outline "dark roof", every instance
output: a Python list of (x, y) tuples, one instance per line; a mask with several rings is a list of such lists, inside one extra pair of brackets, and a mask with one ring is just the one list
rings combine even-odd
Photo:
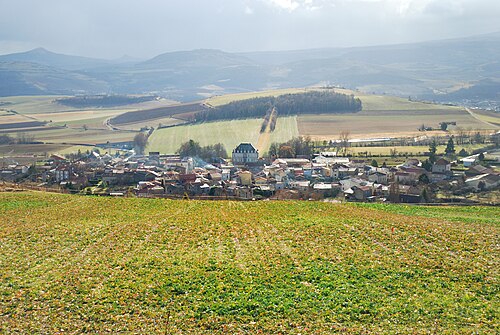
[(500, 181), (500, 175), (494, 174), (490, 174), (485, 177), (486, 181), (487, 180), (491, 183), (496, 183)]
[(450, 162), (443, 158), (438, 159), (434, 164), (437, 165), (446, 165), (450, 164)]
[(240, 143), (234, 150), (233, 152), (257, 152), (257, 149), (250, 143)]

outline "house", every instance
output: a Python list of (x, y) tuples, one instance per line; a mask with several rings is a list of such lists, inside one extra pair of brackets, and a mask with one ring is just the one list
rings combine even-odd
[(477, 160), (478, 155), (473, 155), (475, 156), (472, 156), (464, 158), (461, 159), (462, 162), (464, 167), (469, 167), (475, 164)]
[(64, 156), (57, 154), (53, 154), (48, 158), (56, 164), (60, 164), (61, 163), (66, 162), (66, 158)]
[(368, 186), (354, 186), (351, 188), (353, 192), (353, 196), (355, 200), (364, 201), (371, 197), (373, 193), (372, 187)]
[(299, 168), (310, 167), (310, 161), (309, 159), (301, 158), (280, 158), (280, 160), (286, 164), (286, 166), (293, 168)]
[(402, 166), (400, 171), (396, 172), (395, 177), (398, 182), (404, 184), (410, 184), (417, 183), (422, 175), (425, 174), (427, 175), (427, 171), (425, 169), (417, 167), (406, 167)]
[(56, 182), (60, 182), (69, 180), (72, 175), (72, 167), (68, 165), (61, 165), (57, 167), (54, 172), (54, 175)]
[(496, 174), (486, 173), (488, 174), (484, 174), (472, 177), (464, 181), (467, 186), (475, 188), (477, 190), (490, 190), (496, 188), (500, 186), (500, 175)]
[(252, 183), (252, 173), (249, 171), (241, 171), (238, 176), (240, 184), (244, 186), (250, 186)]
[(387, 185), (388, 181), (388, 177), (387, 173), (382, 172), (378, 171), (373, 171), (369, 173), (368, 178), (369, 181), (379, 184)]
[(395, 180), (400, 183), (403, 184), (410, 184), (414, 182), (415, 182), (415, 180), (412, 175), (406, 172), (403, 172), (399, 171), (401, 172), (396, 172), (395, 176)]
[(489, 168), (487, 168), (481, 165), (475, 165), (471, 167), (464, 173), (469, 177), (476, 176), (480, 175), (493, 173), (493, 170)]
[(451, 163), (445, 159), (444, 158), (440, 158), (433, 164), (432, 169), (432, 173), (449, 173), (451, 170)]
[(290, 182), (290, 188), (295, 189), (301, 191), (309, 191), (310, 181), (292, 181), (294, 182)]
[(232, 155), (232, 160), (233, 164), (240, 165), (250, 164), (258, 162), (258, 155), (259, 157), (258, 150), (250, 143), (241, 143), (233, 150)]

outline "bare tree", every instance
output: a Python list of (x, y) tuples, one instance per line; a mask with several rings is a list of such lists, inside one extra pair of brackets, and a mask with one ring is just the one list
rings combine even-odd
[(338, 150), (344, 154), (344, 155), (347, 154), (348, 148), (349, 146), (350, 132), (346, 130), (344, 130), (340, 132), (339, 139), (339, 146), (340, 150)]
[(456, 132), (457, 144), (461, 145), (464, 144), (466, 135), (466, 131), (461, 127), (456, 127)]
[(136, 148), (138, 153), (140, 154), (144, 154), (144, 151), (147, 145), (148, 137), (145, 133), (141, 132), (137, 134), (136, 134), (133, 141), (134, 145), (134, 148)]

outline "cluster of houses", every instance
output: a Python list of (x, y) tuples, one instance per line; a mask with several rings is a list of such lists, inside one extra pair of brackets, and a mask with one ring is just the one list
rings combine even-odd
[(218, 159), (216, 164), (209, 164), (193, 157), (180, 157), (176, 155), (161, 155), (157, 152), (151, 152), (147, 155), (137, 155), (133, 154), (116, 156), (94, 152), (80, 159), (70, 161), (59, 155), (53, 155), (45, 162), (31, 166), (14, 165), (3, 167), (0, 174), (2, 179), (12, 181), (29, 180), (38, 185), (56, 185), (61, 188), (68, 188), (89, 194), (126, 195), (132, 193), (139, 197), (169, 197), (251, 199), (267, 198), (276, 199), (316, 199), (340, 197), (353, 201), (385, 201), (409, 203), (426, 202), (430, 200), (428, 190), (430, 185), (452, 185), (473, 190), (490, 190), (500, 187), (500, 175), (491, 169), (478, 165), (472, 165), (466, 170), (458, 172), (451, 169), (452, 163), (443, 158), (438, 159), (428, 171), (422, 167), (422, 162), (416, 159), (410, 159), (400, 166), (371, 166), (364, 160), (354, 160), (344, 157), (337, 157), (335, 152), (323, 152), (311, 158), (277, 158), (267, 161), (258, 158), (258, 152), (251, 143), (242, 143), (232, 151), (232, 161)]

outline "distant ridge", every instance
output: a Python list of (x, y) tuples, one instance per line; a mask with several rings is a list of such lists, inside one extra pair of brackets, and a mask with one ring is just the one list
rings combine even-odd
[(35, 63), (57, 68), (68, 70), (78, 70), (95, 67), (110, 65), (112, 61), (90, 58), (86, 57), (66, 55), (52, 52), (42, 47), (23, 52), (10, 54), (0, 56), (0, 62), (26, 62)]
[[(450, 102), (458, 102), (472, 96), (487, 100), (497, 100), (499, 95), (494, 92), (500, 80), (500, 32), (453, 39), (403, 44), (345, 48), (332, 48), (288, 51), (232, 53), (213, 49), (167, 52), (145, 61), (125, 59), (106, 60), (59, 54), (40, 48), (21, 53), (0, 56), (0, 79), (4, 84), (0, 86), (0, 96), (19, 94), (62, 94), (114, 93), (123, 94), (134, 94), (151, 93), (179, 101), (194, 101), (211, 95), (243, 92), (274, 88), (302, 87), (316, 85), (330, 85), (362, 90), (367, 92)], [(459, 90), (464, 87), (473, 87), (481, 84), (489, 89), (485, 94), (476, 94), (477, 89)]]

